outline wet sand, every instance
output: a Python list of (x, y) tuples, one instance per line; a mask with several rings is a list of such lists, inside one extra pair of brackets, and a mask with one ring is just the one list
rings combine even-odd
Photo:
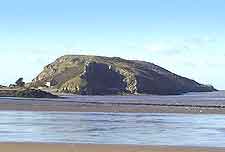
[(201, 103), (199, 101), (183, 103), (179, 103), (179, 101), (173, 102), (169, 100), (167, 102), (163, 101), (154, 101), (156, 100), (150, 101), (129, 101), (127, 102), (125, 97), (123, 97), (125, 101), (117, 101), (117, 99), (112, 102), (107, 98), (102, 99), (107, 101), (101, 101), (101, 96), (97, 100), (90, 97), (86, 98), (74, 98), (73, 100), (65, 99), (32, 99), (10, 98), (0, 98), (0, 110), (7, 110), (30, 111), (52, 111), (75, 112), (121, 112), (144, 113), (183, 113), (206, 114), (225, 114), (225, 104), (218, 104), (214, 101), (210, 102), (210, 104)]
[(0, 147), (1, 151), (8, 152), (224, 152), (225, 150), (225, 149), (221, 148), (207, 148), (187, 147), (178, 147), (158, 146), (145, 146), (125, 145), (103, 145), (83, 144), (51, 144), (31, 143), (0, 143)]

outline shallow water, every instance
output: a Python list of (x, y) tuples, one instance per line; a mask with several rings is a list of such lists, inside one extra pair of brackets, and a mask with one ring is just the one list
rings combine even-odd
[(205, 115), (183, 114), (159, 114), (151, 113), (153, 114), (143, 113), (88, 113), (66, 112), (30, 112), (8, 111), (0, 111), (0, 142), (49, 142), (72, 143), (86, 143), (109, 144), (131, 144), (154, 145), (198, 146), (221, 147), (225, 147), (225, 115)]

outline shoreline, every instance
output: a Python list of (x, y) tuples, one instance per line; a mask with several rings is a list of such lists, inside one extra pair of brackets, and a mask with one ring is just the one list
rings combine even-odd
[(0, 97), (0, 111), (7, 111), (5, 110), (14, 111), (41, 111), (64, 112), (100, 112), (139, 113), (176, 113), (199, 114), (225, 114), (225, 91), (208, 93), (193, 94), (189, 94), (178, 96), (149, 96), (145, 95), (141, 96), (61, 96), (61, 98), (54, 99), (50, 98), (26, 98), (4, 97)]
[(171, 113), (204, 114), (225, 114), (225, 107), (220, 105), (198, 105), (197, 103), (194, 105), (187, 105), (170, 103), (166, 104), (162, 103), (141, 103), (143, 102), (138, 103), (134, 102), (128, 103), (110, 102), (106, 103), (102, 102), (94, 102), (82, 101), (78, 102), (58, 100), (52, 100), (44, 99), (40, 100), (36, 99), (20, 99), (0, 98), (0, 111), (41, 111), (64, 112), (105, 112), (128, 113)]
[(96, 144), (68, 144), (58, 143), (60, 144), (52, 143), (10, 143), (4, 142), (6, 143), (0, 143), (0, 149), (5, 152), (57, 152), (120, 152), (118, 151), (125, 152), (196, 152), (194, 151), (203, 152), (224, 152), (225, 148), (202, 147), (188, 147), (168, 146), (150, 146), (130, 145), (116, 145)]
[(184, 106), (162, 105), (133, 105), (125, 104), (127, 105), (119, 104), (105, 104), (83, 103), (56, 103), (52, 102), (42, 103), (19, 103), (20, 101), (12, 103), (0, 103), (0, 111), (37, 111), (64, 112), (105, 112), (126, 113), (168, 113), (199, 114), (225, 114), (225, 108), (210, 107), (194, 106)]

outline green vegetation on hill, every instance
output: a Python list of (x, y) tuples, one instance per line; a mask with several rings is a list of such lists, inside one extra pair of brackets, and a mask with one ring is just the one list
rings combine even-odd
[(188, 92), (198, 92), (215, 91), (214, 87), (200, 84), (194, 81), (175, 74), (165, 69), (151, 63), (143, 61), (130, 60), (126, 60), (121, 58), (115, 57), (90, 56), (80, 55), (67, 55), (59, 58), (54, 62), (46, 66), (42, 72), (32, 81), (31, 86), (38, 87), (42, 86), (46, 86), (46, 83), (49, 82), (52, 88), (57, 89), (61, 92), (71, 93), (78, 94), (95, 95), (116, 94), (156, 94), (165, 95), (180, 94)]

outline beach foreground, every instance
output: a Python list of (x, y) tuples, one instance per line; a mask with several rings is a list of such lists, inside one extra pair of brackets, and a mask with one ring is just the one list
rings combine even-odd
[(225, 150), (225, 149), (219, 148), (207, 148), (187, 147), (178, 147), (158, 146), (145, 146), (125, 145), (102, 145), (82, 144), (52, 144), (32, 143), (0, 143), (0, 147), (1, 151), (8, 152), (224, 152)]

